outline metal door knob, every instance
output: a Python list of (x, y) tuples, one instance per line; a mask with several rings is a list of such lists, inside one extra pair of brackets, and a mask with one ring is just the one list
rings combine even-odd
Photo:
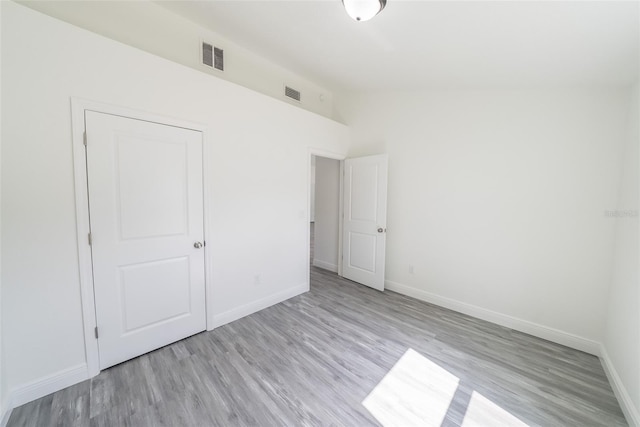
[(377, 229), (378, 233), (383, 233), (384, 231), (384, 229), (380, 227), (380, 228)]
[(202, 248), (203, 244), (200, 242), (195, 242), (193, 246), (194, 246), (194, 248), (198, 249)]

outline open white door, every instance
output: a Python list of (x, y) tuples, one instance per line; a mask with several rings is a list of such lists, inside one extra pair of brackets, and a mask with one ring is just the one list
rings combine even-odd
[(379, 290), (384, 290), (386, 237), (387, 181), (387, 172), (388, 156), (380, 155), (348, 159), (344, 163), (344, 200), (343, 207), (344, 211), (343, 230), (343, 258), (342, 275), (346, 278)]
[(94, 285), (100, 370), (199, 332), (206, 329), (205, 285), (204, 274), (202, 132), (97, 112), (86, 111), (87, 162)]

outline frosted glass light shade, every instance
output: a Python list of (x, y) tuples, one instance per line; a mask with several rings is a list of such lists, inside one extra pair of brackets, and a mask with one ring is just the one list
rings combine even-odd
[(356, 21), (365, 21), (369, 20), (378, 14), (386, 6), (386, 0), (343, 0), (343, 4), (348, 15)]

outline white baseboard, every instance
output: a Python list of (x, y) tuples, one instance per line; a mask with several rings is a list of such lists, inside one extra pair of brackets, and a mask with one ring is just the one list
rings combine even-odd
[(600, 351), (600, 343), (572, 334), (522, 319), (497, 312), (418, 289), (392, 281), (385, 281), (385, 288), (414, 298), (500, 325), (563, 345), (591, 354), (598, 356)]
[(43, 378), (36, 380), (12, 390), (9, 395), (10, 407), (14, 408), (70, 386), (89, 379), (88, 367), (85, 363), (83, 364), (68, 368)]
[(605, 346), (601, 344), (600, 355), (600, 359), (605, 372), (623, 412), (630, 427), (640, 427), (640, 409), (635, 406), (626, 388), (617, 372), (613, 363), (609, 356)]
[(213, 316), (213, 326), (210, 330), (234, 321), (279, 303), (293, 297), (309, 291), (309, 282), (302, 283), (303, 284), (289, 288), (285, 290), (253, 302), (244, 305)]
[(4, 402), (5, 406), (0, 407), (0, 427), (6, 427), (7, 425), (12, 412), (12, 408), (10, 400), (6, 402)]
[(320, 260), (314, 259), (312, 264), (316, 267), (324, 269), (333, 272), (338, 272), (338, 266), (335, 264), (330, 263)]
[(12, 410), (17, 407), (25, 404), (70, 386), (89, 379), (87, 364), (82, 364), (77, 366), (65, 369), (51, 375), (38, 379), (14, 389), (9, 392), (8, 398), (0, 418), (0, 427), (5, 427), (9, 420)]

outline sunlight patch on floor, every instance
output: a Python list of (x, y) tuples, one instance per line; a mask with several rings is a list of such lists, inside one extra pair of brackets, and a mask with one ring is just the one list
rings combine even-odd
[[(460, 379), (448, 371), (412, 349), (408, 349), (384, 377), (361, 403), (377, 420), (383, 427), (408, 427), (412, 426), (431, 427), (440, 427), (446, 417), (450, 422), (461, 423), (461, 427), (528, 427), (526, 424), (476, 391), (472, 391), (471, 396), (466, 392), (466, 399), (456, 398), (458, 412), (449, 413), (452, 407), (453, 400), (460, 385)], [(459, 407), (466, 404), (464, 408)]]
[(399, 426), (435, 426), (439, 427), (444, 419), (459, 383), (458, 378), (412, 349), (408, 349), (404, 354), (367, 397), (362, 401), (365, 407), (384, 427)]
[(464, 419), (460, 427), (484, 427), (488, 426), (497, 427), (527, 427), (529, 426), (482, 395), (474, 391), (472, 395), (466, 411)]

